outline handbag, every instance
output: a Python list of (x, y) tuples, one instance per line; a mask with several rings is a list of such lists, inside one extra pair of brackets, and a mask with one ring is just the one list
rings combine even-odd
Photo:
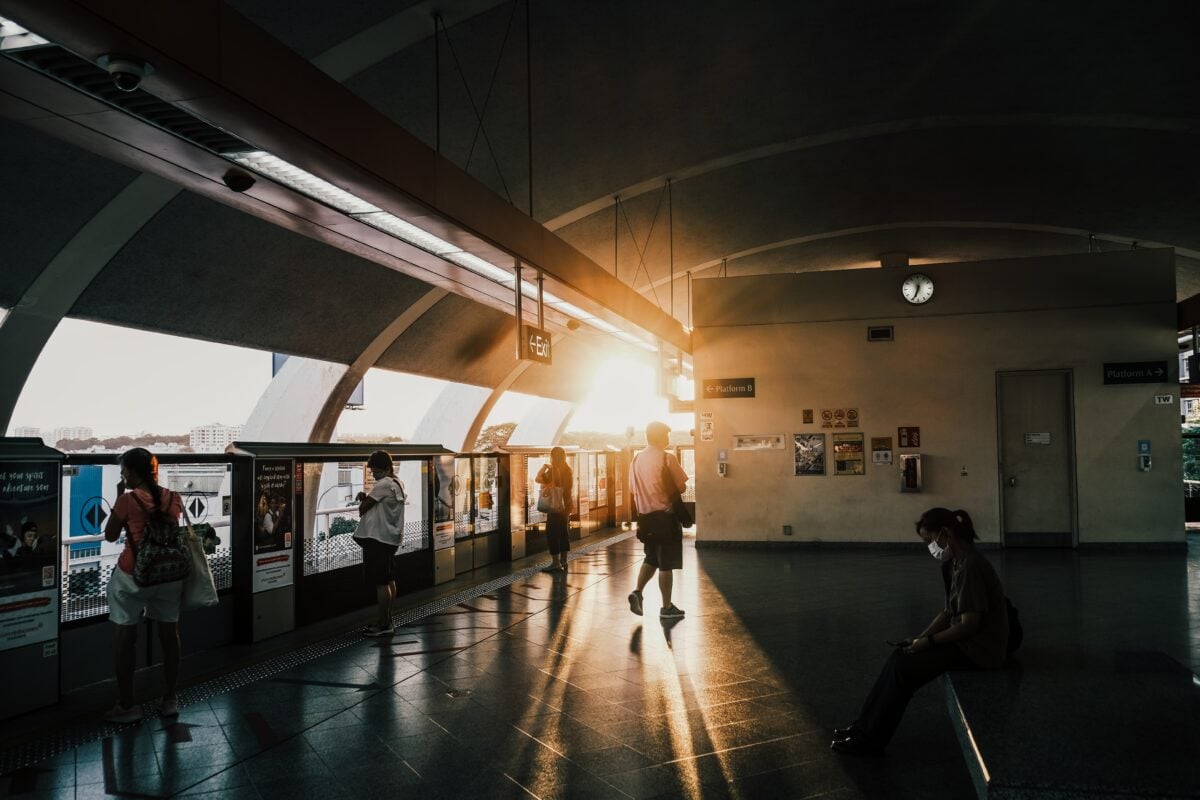
[(565, 503), (563, 495), (563, 491), (560, 487), (553, 485), (543, 485), (540, 491), (537, 503), (537, 510), (544, 513), (563, 513), (565, 510)]
[(683, 528), (691, 527), (694, 523), (693, 517), (675, 486), (674, 480), (664, 455), (662, 474), (662, 480), (671, 503), (673, 513)]
[(133, 492), (132, 498), (142, 509), (146, 516), (142, 544), (135, 544), (132, 535), (127, 538), (134, 555), (133, 579), (139, 587), (148, 587), (171, 582), (184, 580), (190, 572), (192, 563), (186, 536), (181, 530), (177, 520), (171, 518), (166, 512), (159, 508), (151, 509)]
[(203, 541), (196, 535), (185, 506), (184, 517), (188, 531), (186, 537), (191, 563), (191, 569), (184, 582), (181, 606), (184, 609), (195, 609), (215, 606), (220, 603)]

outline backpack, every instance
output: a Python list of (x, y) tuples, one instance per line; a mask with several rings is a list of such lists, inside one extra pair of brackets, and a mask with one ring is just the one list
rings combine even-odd
[(139, 587), (148, 587), (185, 579), (191, 571), (191, 558), (186, 539), (186, 530), (164, 510), (158, 507), (151, 509), (133, 492), (132, 497), (147, 515), (141, 545), (134, 544), (132, 535), (128, 539), (135, 561), (133, 579)]

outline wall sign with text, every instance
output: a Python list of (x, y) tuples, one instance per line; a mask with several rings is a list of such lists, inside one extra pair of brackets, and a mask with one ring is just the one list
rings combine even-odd
[(531, 360), (548, 365), (552, 364), (552, 351), (551, 336), (548, 331), (527, 325), (522, 327), (522, 359)]
[(734, 378), (704, 379), (702, 387), (702, 396), (705, 400), (729, 398), (755, 398), (755, 377), (747, 378)]

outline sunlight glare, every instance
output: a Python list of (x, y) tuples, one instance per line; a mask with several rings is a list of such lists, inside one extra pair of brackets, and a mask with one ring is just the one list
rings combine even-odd
[(624, 432), (629, 425), (641, 431), (649, 421), (663, 420), (674, 430), (689, 430), (693, 425), (692, 414), (668, 414), (668, 400), (657, 394), (656, 377), (653, 364), (641, 358), (615, 357), (601, 363), (597, 369), (588, 395), (579, 405), (569, 425), (569, 431), (590, 431), (616, 434)]

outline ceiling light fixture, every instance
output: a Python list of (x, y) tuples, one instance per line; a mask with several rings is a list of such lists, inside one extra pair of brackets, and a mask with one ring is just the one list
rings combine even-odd
[(247, 152), (226, 154), (226, 158), (236, 163), (347, 214), (354, 215), (381, 212), (379, 208), (345, 190), (269, 153), (260, 150)]
[(0, 17), (0, 51), (15, 51), (49, 44), (48, 40), (37, 35), (8, 19)]

